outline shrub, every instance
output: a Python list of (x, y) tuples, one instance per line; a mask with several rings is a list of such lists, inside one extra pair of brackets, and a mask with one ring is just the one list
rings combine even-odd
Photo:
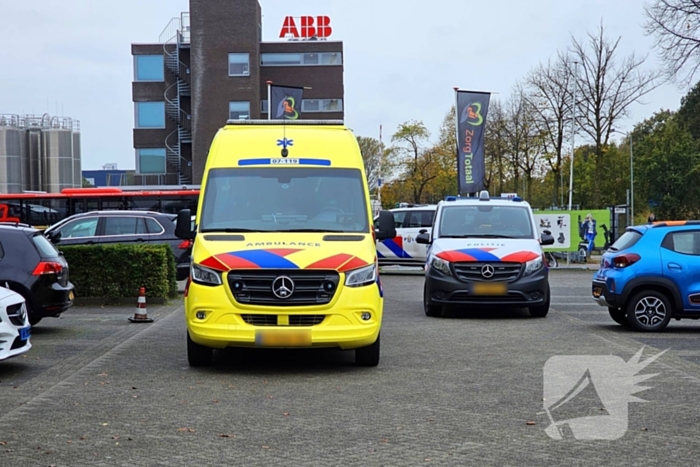
[(76, 297), (87, 298), (106, 298), (113, 299), (134, 297), (138, 296), (140, 287), (145, 287), (148, 297), (167, 299), (177, 297), (176, 269), (174, 257), (170, 246), (163, 244), (146, 245), (142, 244), (113, 244), (111, 245), (89, 245), (59, 246), (69, 265), (69, 279), (75, 286)]

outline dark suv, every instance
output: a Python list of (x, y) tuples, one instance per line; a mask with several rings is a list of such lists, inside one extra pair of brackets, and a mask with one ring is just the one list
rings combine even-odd
[(24, 224), (0, 222), (0, 284), (20, 294), (25, 298), (30, 324), (35, 325), (44, 317), (57, 317), (74, 303), (74, 286), (69, 280), (69, 270), (67, 261), (54, 246), (44, 237), (40, 231)]
[(44, 233), (52, 242), (61, 246), (68, 245), (76, 245), (142, 243), (169, 244), (174, 254), (179, 276), (184, 269), (185, 278), (189, 270), (189, 242), (175, 237), (174, 215), (148, 211), (116, 210), (110, 211), (95, 211), (73, 215), (47, 228)]

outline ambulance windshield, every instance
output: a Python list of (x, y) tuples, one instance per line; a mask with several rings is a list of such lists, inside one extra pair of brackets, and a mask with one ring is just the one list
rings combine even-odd
[(346, 232), (369, 233), (367, 204), (360, 170), (355, 169), (270, 167), (266, 168), (230, 168), (212, 169), (209, 173), (205, 189), (200, 224), (201, 232)]

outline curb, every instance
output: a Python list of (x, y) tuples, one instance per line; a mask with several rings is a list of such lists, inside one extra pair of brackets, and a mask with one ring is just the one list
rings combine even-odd
[[(113, 305), (134, 305), (136, 298), (127, 298), (123, 297), (117, 298), (78, 297), (77, 297), (74, 300), (74, 306), (90, 306)], [(148, 298), (148, 302), (157, 305), (163, 305), (168, 304), (169, 299), (161, 298)]]

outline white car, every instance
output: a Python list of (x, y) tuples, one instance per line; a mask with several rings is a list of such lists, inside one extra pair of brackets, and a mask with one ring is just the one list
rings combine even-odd
[(397, 235), (393, 238), (384, 240), (377, 243), (377, 254), (380, 265), (402, 265), (423, 266), (426, 260), (427, 246), (416, 243), (416, 238), (419, 233), (432, 233), (433, 220), (437, 205), (421, 205), (391, 209), (394, 216)]
[(31, 327), (29, 322), (25, 300), (22, 296), (4, 287), (0, 287), (0, 361), (25, 353), (31, 349), (30, 337), (31, 335)]

